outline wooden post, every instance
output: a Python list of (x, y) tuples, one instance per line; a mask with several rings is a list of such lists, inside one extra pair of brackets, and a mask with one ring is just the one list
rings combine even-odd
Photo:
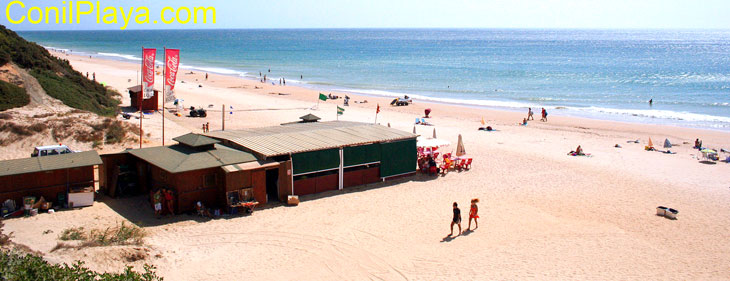
[(164, 57), (164, 61), (163, 59), (164, 65), (162, 78), (163, 80), (163, 86), (162, 107), (162, 146), (166, 145), (165, 144), (165, 119), (164, 115), (165, 109), (164, 107), (165, 103), (165, 96), (166, 70), (167, 66), (166, 53), (166, 47), (163, 47)]
[(225, 104), (223, 104), (222, 107), (222, 131), (226, 130), (225, 129)]

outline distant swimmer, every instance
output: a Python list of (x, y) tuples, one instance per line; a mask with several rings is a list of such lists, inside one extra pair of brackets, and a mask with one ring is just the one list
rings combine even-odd
[(649, 101), (649, 105), (652, 106), (653, 104), (653, 99), (650, 99)]

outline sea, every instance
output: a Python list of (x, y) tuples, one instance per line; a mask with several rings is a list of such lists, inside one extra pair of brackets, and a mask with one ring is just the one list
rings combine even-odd
[(73, 53), (123, 61), (139, 62), (143, 46), (158, 49), (158, 60), (162, 60), (162, 47), (181, 49), (181, 67), (188, 69), (258, 79), (261, 73), (274, 80), (284, 77), (288, 85), (297, 85), (326, 91), (341, 91), (373, 96), (395, 97), (408, 95), (416, 102), (423, 101), (526, 112), (529, 106), (538, 113), (544, 106), (551, 116), (561, 115), (639, 123), (661, 124), (730, 131), (730, 30), (596, 30), (504, 29), (231, 29), (223, 30), (60, 31), (35, 31), (17, 32), (22, 36), (43, 46)]

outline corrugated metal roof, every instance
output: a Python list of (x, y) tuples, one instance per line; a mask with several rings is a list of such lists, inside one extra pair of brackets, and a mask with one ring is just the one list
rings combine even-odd
[(299, 123), (268, 127), (237, 130), (209, 132), (205, 135), (213, 138), (226, 140), (230, 141), (266, 157), (270, 157), (289, 154), (363, 144), (416, 138), (417, 135), (383, 126), (374, 124), (343, 121), (332, 121), (328, 122)]
[(278, 166), (280, 163), (273, 161), (256, 161), (252, 162), (235, 164), (224, 166), (221, 168), (227, 173), (248, 170)]
[(258, 160), (252, 154), (217, 144), (210, 149), (197, 149), (182, 145), (163, 146), (129, 150), (129, 153), (162, 169), (171, 173), (176, 173), (204, 169), (254, 161)]
[(80, 167), (98, 165), (103, 164), (101, 159), (96, 151), (87, 151), (83, 152), (44, 156), (28, 158), (0, 161), (0, 176), (30, 173)]

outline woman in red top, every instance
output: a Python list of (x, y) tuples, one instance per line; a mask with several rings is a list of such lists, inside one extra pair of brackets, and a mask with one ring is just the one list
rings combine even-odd
[(476, 204), (479, 202), (479, 198), (475, 198), (471, 200), (471, 206), (469, 214), (469, 222), (467, 230), (470, 230), (471, 223), (472, 219), (474, 220), (475, 224), (475, 229), (478, 228), (478, 224), (477, 219), (479, 218), (478, 213), (478, 208)]

